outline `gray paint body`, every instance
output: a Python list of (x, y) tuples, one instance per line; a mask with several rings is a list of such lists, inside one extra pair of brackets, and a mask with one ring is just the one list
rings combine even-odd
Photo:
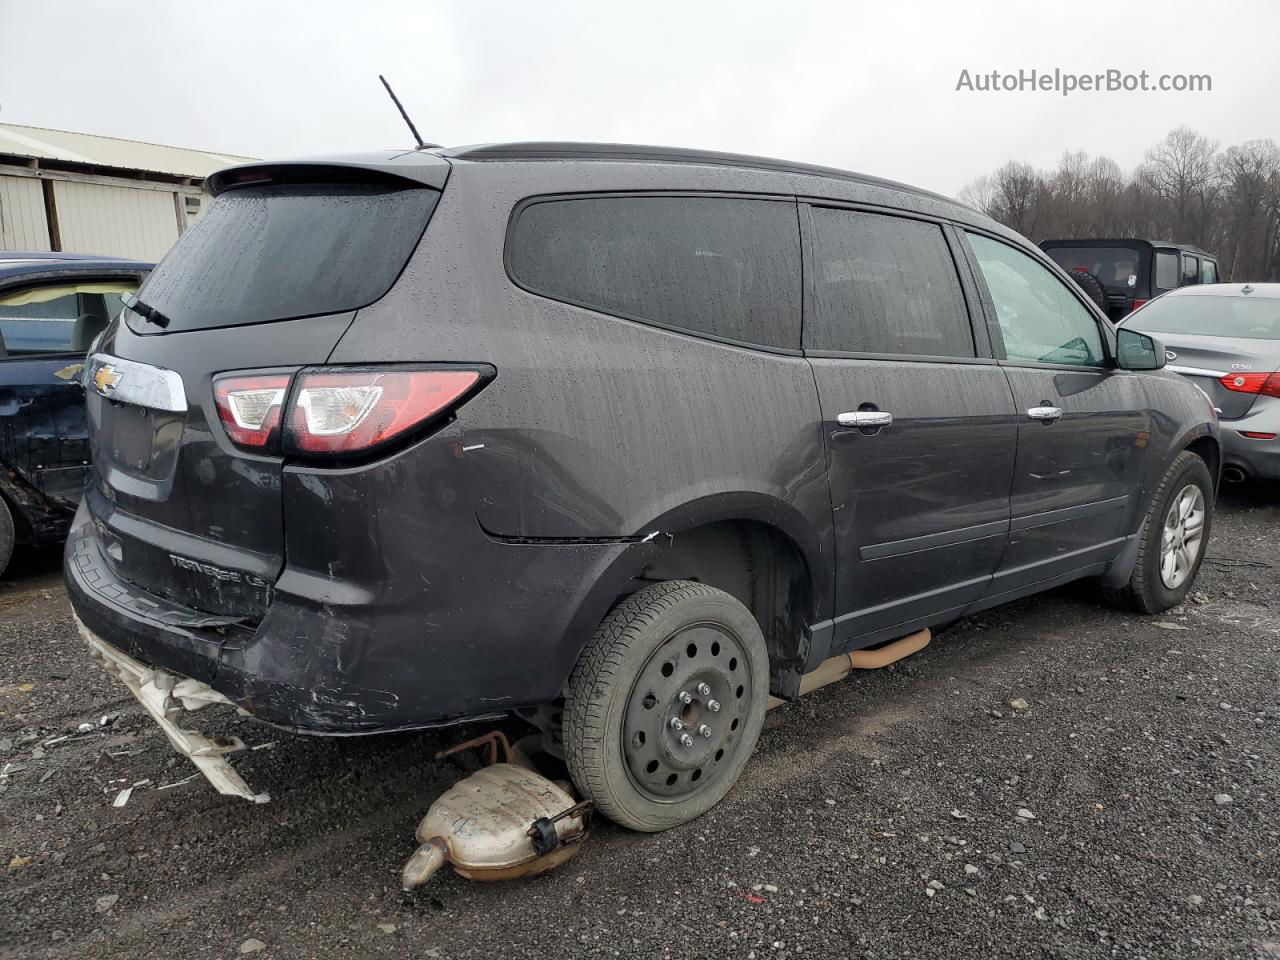
[[(774, 691), (793, 694), (797, 675), (838, 650), (860, 647), (1083, 575), (1123, 575), (1151, 490), (1174, 453), (1200, 437), (1216, 443), (1217, 428), (1200, 392), (1171, 374), (1006, 365), (983, 285), (968, 260), (960, 227), (983, 231), (1015, 244), (1072, 284), (1030, 243), (965, 207), (877, 181), (695, 161), (467, 159), (465, 152), (450, 159), (415, 153), (419, 181), (445, 187), (429, 227), (399, 280), (381, 300), (352, 314), (168, 336), (115, 328), (102, 351), (181, 372), (191, 409), (169, 460), (152, 464), (168, 493), (130, 495), (131, 479), (111, 476), (115, 454), (100, 450), (92, 489), (67, 545), (67, 574), (75, 610), (94, 631), (138, 658), (206, 681), (263, 720), (315, 733), (355, 733), (428, 725), (549, 701), (560, 695), (579, 652), (611, 605), (690, 530), (717, 521), (753, 521), (789, 540), (805, 562), (809, 588), (793, 661), (774, 668)], [(968, 361), (791, 355), (731, 345), (596, 313), (524, 291), (502, 269), (510, 212), (528, 196), (610, 191), (755, 194), (796, 203), (851, 205), (900, 212), (946, 224), (982, 357)], [(225, 441), (212, 404), (210, 376), (218, 371), (406, 361), (489, 363), (498, 375), (441, 430), (387, 458), (359, 466), (315, 467), (244, 455)], [(840, 427), (836, 415), (869, 403), (895, 414), (894, 426), (874, 433)], [(255, 576), (234, 583), (172, 568), (171, 553)], [(116, 436), (107, 402), (91, 396), (88, 413), (99, 445)], [(1026, 420), (1025, 408), (1048, 398), (1064, 408), (1063, 420), (1048, 426)]]

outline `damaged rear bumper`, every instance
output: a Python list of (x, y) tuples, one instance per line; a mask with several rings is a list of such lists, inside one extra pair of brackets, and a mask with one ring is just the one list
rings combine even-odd
[(220, 794), (238, 796), (256, 803), (267, 803), (270, 798), (268, 793), (255, 793), (227, 761), (227, 754), (245, 749), (245, 744), (237, 737), (209, 737), (180, 725), (184, 712), (193, 712), (213, 704), (234, 705), (228, 698), (201, 682), (148, 667), (107, 643), (87, 628), (77, 617), (76, 623), (93, 656), (104, 669), (122, 682), (142, 705), (165, 734), (175, 750), (189, 758)]
[[(626, 549), (650, 549), (626, 543), (510, 544), (488, 538), (471, 517), (440, 533), (441, 550), (417, 547), (413, 559), (363, 555), (352, 549), (343, 566), (373, 578), (369, 582), (321, 576), (303, 566), (297, 549), (272, 589), (271, 600), (259, 623), (205, 612), (148, 591), (126, 579), (127, 563), (109, 558), (98, 526), (111, 521), (93, 516), (83, 503), (66, 543), (64, 570), (71, 607), (89, 631), (138, 663), (205, 684), (257, 720), (295, 732), (320, 735), (355, 735), (424, 728), (502, 716), (514, 709), (547, 703), (559, 696), (583, 643), (615, 595), (601, 574)], [(378, 548), (377, 537), (340, 537)]]

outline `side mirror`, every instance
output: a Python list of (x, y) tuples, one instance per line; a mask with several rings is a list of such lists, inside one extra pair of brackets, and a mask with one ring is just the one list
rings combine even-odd
[(1139, 371), (1156, 370), (1163, 368), (1166, 364), (1165, 348), (1161, 342), (1152, 336), (1121, 326), (1117, 331), (1117, 365), (1122, 369)]

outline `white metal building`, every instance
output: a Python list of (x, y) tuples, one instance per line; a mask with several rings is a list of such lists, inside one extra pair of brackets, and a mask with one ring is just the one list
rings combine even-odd
[(11, 124), (0, 124), (0, 250), (63, 251), (159, 260), (186, 227), (198, 217), (209, 200), (202, 192), (203, 178), (218, 169), (250, 158)]

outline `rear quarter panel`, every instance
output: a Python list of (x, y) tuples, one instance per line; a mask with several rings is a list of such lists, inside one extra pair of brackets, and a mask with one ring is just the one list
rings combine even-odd
[(487, 532), (503, 538), (627, 538), (647, 535), (675, 516), (688, 523), (686, 505), (701, 504), (700, 515), (713, 520), (720, 500), (729, 516), (745, 502), (801, 528), (828, 558), (831, 517), (818, 401), (811, 371), (805, 359), (749, 350), (618, 319), (537, 296), (518, 287), (504, 271), (503, 250), (510, 212), (524, 197), (549, 193), (615, 190), (733, 190), (716, 168), (643, 164), (457, 164), (423, 241), (398, 284), (378, 303), (361, 311), (330, 362), (423, 361), (487, 361), (498, 367), (497, 379), (461, 411), (459, 421), (476, 517)]

